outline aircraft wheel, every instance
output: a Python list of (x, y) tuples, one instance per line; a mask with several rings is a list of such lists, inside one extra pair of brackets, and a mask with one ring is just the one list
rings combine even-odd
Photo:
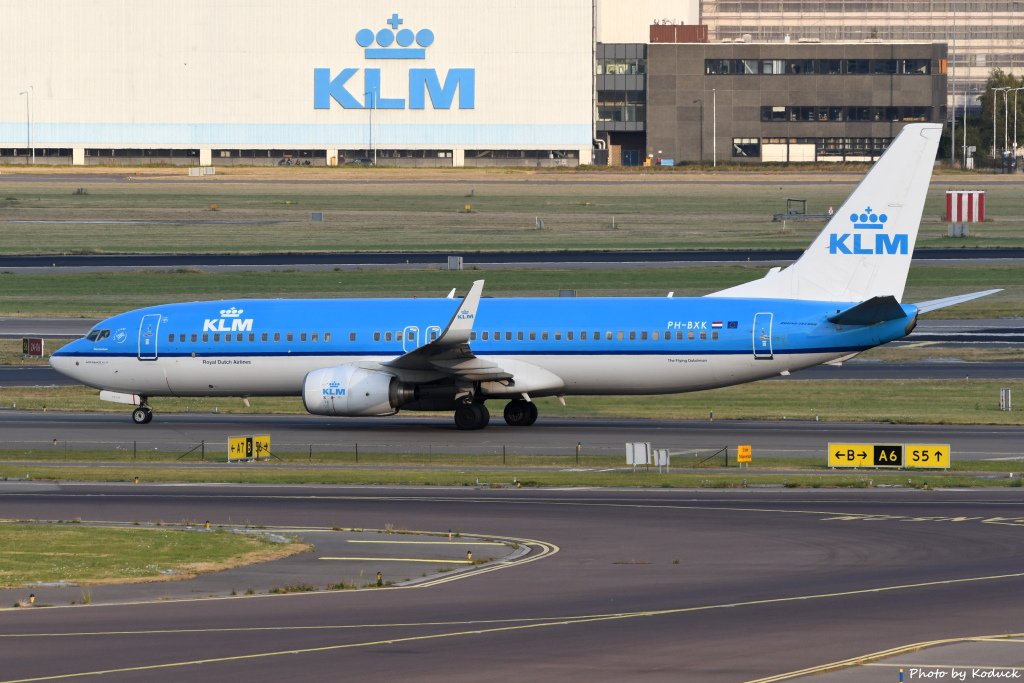
[(152, 421), (153, 414), (151, 409), (147, 406), (140, 406), (133, 411), (132, 416), (133, 422), (137, 424), (147, 424)]
[(509, 402), (504, 409), (504, 418), (507, 424), (511, 426), (528, 426), (533, 424), (539, 415), (535, 404), (524, 400), (517, 399)]
[(490, 417), (489, 412), (483, 403), (472, 402), (460, 404), (455, 411), (454, 419), (457, 428), (463, 430), (470, 430), (481, 429), (487, 426)]

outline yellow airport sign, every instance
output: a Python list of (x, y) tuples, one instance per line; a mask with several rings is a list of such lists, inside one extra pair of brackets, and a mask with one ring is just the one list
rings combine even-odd
[(874, 444), (852, 443), (829, 443), (827, 456), (829, 468), (885, 467), (902, 467), (904, 448), (903, 444)]
[(233, 436), (228, 438), (228, 462), (244, 460), (267, 458), (270, 456), (270, 435), (262, 435), (250, 436)]
[(904, 467), (909, 468), (931, 468), (948, 469), (951, 464), (951, 449), (949, 444), (906, 444)]
[(737, 446), (737, 463), (750, 463), (752, 460), (752, 446), (748, 444)]

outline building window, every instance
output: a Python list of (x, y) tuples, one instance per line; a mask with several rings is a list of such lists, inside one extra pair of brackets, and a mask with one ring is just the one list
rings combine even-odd
[(732, 157), (760, 157), (760, 142), (758, 138), (733, 138), (733, 143), (732, 148), (733, 150)]

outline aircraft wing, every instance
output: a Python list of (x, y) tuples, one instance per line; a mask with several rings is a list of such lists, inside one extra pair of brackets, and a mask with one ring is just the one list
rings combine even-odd
[(992, 289), (989, 290), (922, 302), (915, 304), (918, 309), (919, 313), (924, 313), (955, 305), (1003, 291), (1002, 289)]
[(483, 289), (484, 280), (474, 282), (469, 292), (443, 332), (437, 339), (382, 365), (386, 367), (405, 370), (434, 371), (463, 378), (472, 381), (495, 381), (511, 379), (513, 375), (494, 363), (475, 356), (469, 345), (469, 341)]

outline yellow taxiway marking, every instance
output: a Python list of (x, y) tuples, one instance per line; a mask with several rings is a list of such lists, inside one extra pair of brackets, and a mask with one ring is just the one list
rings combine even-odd
[(510, 545), (509, 544), (498, 542), (471, 542), (449, 541), (399, 541), (377, 540), (358, 540), (348, 539), (346, 543), (379, 544), (401, 544), (424, 545), (439, 545), (494, 546)]
[[(122, 668), (62, 674), (4, 681), (0, 683), (23, 683), (182, 667), (289, 655), (306, 654), (438, 639), (506, 632), (645, 617), (675, 615), (741, 607), (756, 606), (888, 592), (935, 586), (1018, 578), (1024, 577), (1023, 573), (1018, 573), (896, 585), (829, 593), (745, 601), (740, 602), (637, 612), (598, 614), (557, 618), (551, 620), (416, 636), (411, 636), (299, 649), (274, 651)], [(853, 659), (827, 666), (835, 668), (853, 663), (863, 663), (868, 659), (879, 659), (933, 644), (956, 642), (970, 639), (951, 639), (890, 650), (882, 653)], [(757, 683), (768, 683), (826, 669), (824, 666), (765, 679), (758, 679)], [(1024, 634), (1007, 634), (1007, 637), (1019, 637)]]
[[(846, 668), (859, 665), (867, 665), (878, 660), (918, 651), (932, 647), (965, 642), (1015, 639), (1024, 637), (1022, 633), (1012, 633), (973, 637), (967, 637), (943, 639), (910, 644), (894, 648), (804, 669), (750, 681), (747, 683), (772, 683)], [(928, 664), (921, 664), (921, 668), (926, 668)]]
[(472, 564), (472, 560), (438, 559), (406, 558), (357, 557), (334, 557), (328, 556), (318, 558), (319, 560), (340, 561), (366, 561), (389, 562), (413, 562), (443, 564)]

